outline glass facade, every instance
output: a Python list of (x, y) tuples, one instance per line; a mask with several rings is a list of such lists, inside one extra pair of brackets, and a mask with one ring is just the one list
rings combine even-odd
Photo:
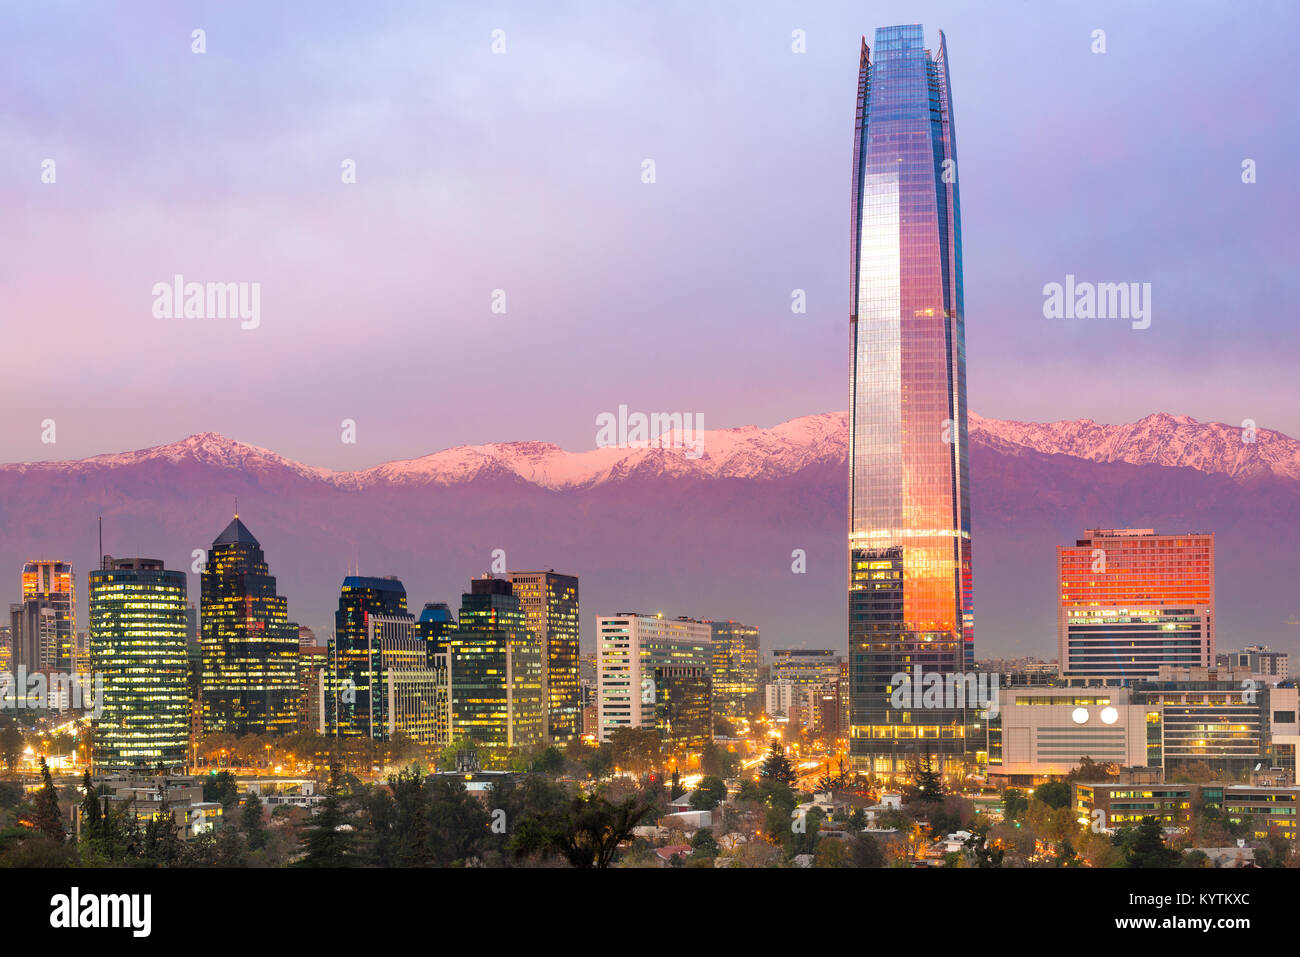
[(712, 683), (708, 669), (700, 667), (662, 667), (654, 669), (655, 696), (654, 721), (662, 745), (671, 753), (702, 748), (713, 740)]
[(276, 593), (276, 578), (271, 576), (260, 545), (237, 515), (211, 546), (201, 576), (202, 705), (204, 731), (243, 734), (285, 733), (295, 730), (299, 719), (298, 627), (287, 618), (287, 600)]
[(68, 562), (49, 560), (25, 562), (21, 575), (22, 599), (22, 614), (14, 616), (13, 642), (15, 651), (14, 665), (24, 665), (29, 672), (48, 671), (71, 673), (76, 669), (78, 655), (75, 620), (75, 578), (72, 565)]
[(758, 628), (731, 621), (725, 622), (712, 622), (713, 686), (714, 710), (728, 716), (745, 716), (747, 706), (756, 701), (759, 689), (758, 680), (760, 661), (760, 632)]
[(92, 670), (102, 676), (102, 712), (95, 723), (93, 762), (97, 770), (176, 769), (186, 765), (191, 723), (191, 699), (188, 674), (186, 577), (183, 572), (167, 570), (156, 559), (104, 559), (104, 567), (89, 572), (89, 636)]
[(1062, 672), (1066, 677), (1118, 681), (1156, 678), (1161, 666), (1206, 667), (1215, 663), (1214, 609), (1215, 599), (1214, 534), (1158, 535), (1151, 529), (1090, 529), (1074, 545), (1057, 547), (1059, 592), (1058, 639)]
[(581, 730), (581, 697), (579, 677), (579, 585), (577, 577), (548, 571), (509, 573), (513, 594), (519, 599), (528, 627), (536, 636), (541, 644), (545, 658), (545, 695), (547, 702), (547, 734), (550, 742), (566, 742), (577, 738)]
[(957, 162), (946, 43), (941, 32), (937, 56), (926, 49), (920, 24), (877, 28), (874, 55), (864, 40), (861, 51), (853, 160), (850, 316), (850, 579), (849, 583), (850, 757), (855, 768), (881, 773), (900, 771), (923, 754), (943, 768), (964, 762), (968, 710), (892, 708), (892, 675), (922, 666), (927, 673), (973, 671), (973, 615), (962, 268)]
[(541, 645), (528, 627), (526, 618), (508, 580), (484, 578), (471, 581), (471, 592), (463, 595), (457, 631), (449, 637), (447, 654), (451, 689), (451, 736), (455, 739), (468, 738), (488, 748), (528, 748), (544, 742), (545, 704), (543, 693), (544, 666)]
[(348, 576), (344, 579), (335, 616), (335, 635), (329, 644), (330, 669), (327, 678), (325, 713), (327, 734), (383, 738), (387, 721), (378, 642), (383, 639), (406, 640), (416, 638), (415, 618), (407, 613), (407, 596), (403, 584), (394, 577)]

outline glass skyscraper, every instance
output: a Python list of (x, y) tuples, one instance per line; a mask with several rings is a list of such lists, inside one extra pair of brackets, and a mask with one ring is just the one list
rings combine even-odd
[(201, 574), (202, 721), (205, 732), (221, 731), (236, 734), (289, 732), (296, 729), (299, 714), (298, 627), (287, 619), (287, 600), (276, 593), (276, 578), (272, 576), (259, 543), (237, 515), (214, 541)]
[(103, 567), (89, 572), (89, 641), (93, 672), (102, 675), (102, 711), (94, 729), (94, 765), (105, 770), (154, 769), (160, 765), (171, 771), (186, 765), (191, 722), (191, 697), (188, 674), (186, 573), (165, 569), (161, 561), (140, 558), (122, 559), (104, 558)]
[(528, 627), (538, 639), (544, 655), (544, 696), (547, 702), (547, 735), (549, 741), (562, 743), (575, 739), (581, 731), (581, 717), (579, 667), (579, 582), (576, 576), (549, 572), (512, 572), (508, 575), (514, 596), (519, 599)]
[(973, 670), (973, 617), (959, 184), (946, 42), (941, 32), (936, 56), (926, 49), (920, 24), (878, 28), (873, 50), (862, 40), (852, 175), (850, 329), (851, 360), (849, 645), (851, 692), (851, 762), (858, 769), (889, 774), (928, 756), (938, 768), (961, 763), (965, 749), (967, 709), (892, 707), (893, 676), (921, 667), (927, 672), (953, 673)]
[[(416, 640), (415, 618), (408, 613), (406, 589), (396, 577), (346, 576), (343, 582), (335, 618), (335, 636), (329, 643), (330, 673), (327, 678), (325, 724), (328, 735), (363, 736), (383, 739), (388, 722), (386, 687), (381, 648), (384, 642), (410, 644)], [(419, 641), (419, 650), (427, 665), (428, 656), (424, 641)]]

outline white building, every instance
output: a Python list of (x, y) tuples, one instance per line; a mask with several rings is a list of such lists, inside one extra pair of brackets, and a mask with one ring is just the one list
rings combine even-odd
[(633, 613), (597, 617), (598, 740), (607, 741), (611, 732), (619, 728), (654, 727), (655, 684), (654, 668), (670, 666), (691, 666), (712, 669), (712, 626), (708, 623), (682, 617), (674, 619)]
[(1122, 766), (1147, 766), (1147, 711), (1159, 712), (1159, 708), (1133, 703), (1128, 689), (1116, 686), (1093, 688), (1055, 688), (1029, 686), (1006, 689), (1000, 696), (1001, 761), (990, 746), (989, 775), (1033, 775), (1066, 774), (1077, 767), (1085, 756), (1099, 763), (1112, 763)]

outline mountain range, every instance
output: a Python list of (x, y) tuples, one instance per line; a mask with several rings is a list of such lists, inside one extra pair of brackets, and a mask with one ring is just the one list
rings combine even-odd
[[(455, 448), (357, 471), (321, 469), (209, 432), (153, 448), (70, 461), (0, 465), (0, 568), (13, 568), (13, 601), (21, 562), (36, 557), (72, 559), (78, 568), (80, 590), (96, 555), (96, 517), (102, 515), (108, 554), (146, 554), (187, 570), (227, 522), (237, 495), (242, 519), (259, 538), (295, 619), (327, 634), (342, 577), (351, 570), (403, 578), (413, 610), (429, 599), (457, 604), (470, 579), (489, 570), (495, 549), (503, 549), (510, 569), (552, 568), (580, 576), (584, 645), (592, 644), (595, 615), (629, 610), (742, 620), (762, 628), (765, 646), (843, 647), (845, 639), (848, 414), (807, 415), (770, 428), (745, 427), (705, 431), (699, 458), (666, 447), (606, 448), (574, 453), (545, 442), (514, 442)], [(1092, 527), (1151, 527), (1163, 532), (1206, 530), (1217, 533), (1218, 641), (1224, 649), (1255, 642), (1289, 650), (1299, 630), (1297, 517), (1300, 513), (1300, 442), (1281, 433), (1158, 413), (1129, 424), (1109, 425), (1086, 420), (1031, 424), (970, 414), (971, 482), (977, 655), (1055, 655), (1054, 549)], [(806, 572), (791, 571), (797, 549), (806, 555)], [(197, 575), (190, 574), (191, 600), (197, 598)]]

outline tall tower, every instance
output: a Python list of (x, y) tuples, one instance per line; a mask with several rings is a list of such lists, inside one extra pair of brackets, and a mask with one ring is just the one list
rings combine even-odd
[(161, 561), (143, 558), (115, 559), (105, 556), (101, 568), (89, 572), (89, 644), (93, 671), (102, 676), (102, 712), (95, 725), (95, 767), (107, 770), (154, 769), (160, 765), (170, 770), (186, 766), (191, 725), (187, 651), (187, 622), (186, 577), (184, 572), (165, 569)]
[(526, 617), (526, 624), (541, 644), (544, 660), (543, 678), (545, 698), (547, 702), (547, 741), (562, 743), (575, 739), (581, 731), (581, 714), (579, 668), (579, 582), (576, 576), (559, 574), (551, 570), (544, 572), (510, 572), (507, 577)]
[(861, 50), (853, 161), (851, 212), (849, 632), (851, 691), (851, 761), (856, 768), (890, 775), (928, 756), (938, 768), (963, 762), (968, 709), (893, 707), (896, 674), (965, 672), (973, 669), (973, 614), (959, 184), (946, 42), (941, 32), (937, 56), (926, 49), (920, 24), (877, 28), (874, 55), (864, 39)]
[(330, 735), (380, 737), (386, 720), (379, 647), (374, 642), (377, 618), (381, 635), (397, 638), (414, 638), (415, 618), (408, 613), (406, 589), (396, 577), (346, 576), (343, 582), (335, 618), (335, 636), (329, 643), (329, 662), (325, 706), (325, 732)]
[(21, 574), (22, 604), (13, 608), (15, 625), (13, 634), (15, 666), (22, 663), (31, 674), (39, 670), (73, 673), (78, 655), (75, 614), (75, 578), (72, 565), (68, 562), (53, 560), (35, 560), (24, 563)]
[(203, 727), (206, 732), (219, 731), (241, 734), (280, 733), (295, 730), (299, 714), (298, 657), (298, 627), (287, 619), (287, 600), (276, 593), (276, 578), (272, 576), (259, 543), (237, 515), (213, 542), (201, 575), (201, 628)]

